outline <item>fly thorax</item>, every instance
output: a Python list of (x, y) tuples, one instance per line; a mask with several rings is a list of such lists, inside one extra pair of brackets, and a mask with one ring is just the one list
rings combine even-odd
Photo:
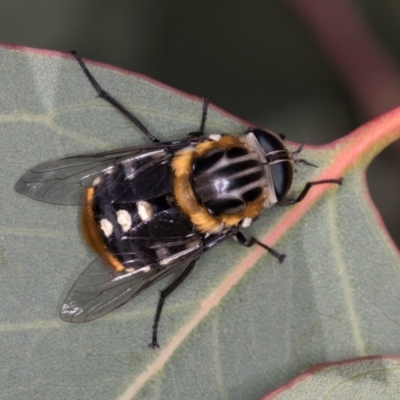
[(195, 159), (192, 168), (192, 183), (194, 192), (198, 202), (204, 206), (211, 215), (218, 216), (224, 214), (230, 215), (240, 213), (244, 211), (249, 203), (253, 202), (264, 194), (264, 189), (268, 184), (267, 178), (264, 167), (261, 163), (258, 154), (254, 151), (242, 146), (238, 147), (215, 147)]

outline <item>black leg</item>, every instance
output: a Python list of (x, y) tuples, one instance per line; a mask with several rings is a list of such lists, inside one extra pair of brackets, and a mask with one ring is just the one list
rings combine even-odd
[(292, 155), (296, 164), (303, 164), (309, 166), (315, 167), (317, 168), (318, 166), (307, 161), (308, 160), (303, 159), (299, 159), (296, 157), (301, 151), (302, 153), (303, 147), (304, 147), (306, 143), (302, 143), (296, 151), (292, 152)]
[(93, 87), (96, 91), (99, 97), (103, 99), (117, 109), (126, 117), (131, 121), (147, 136), (154, 142), (160, 142), (156, 137), (152, 135), (148, 129), (143, 125), (143, 123), (130, 112), (120, 103), (103, 89), (88, 69), (86, 65), (80, 56), (75, 51), (71, 51), (71, 54), (75, 57), (83, 71)]
[(301, 164), (313, 167), (318, 168), (318, 166), (314, 164), (313, 164), (308, 161), (304, 159), (296, 159), (294, 160), (295, 164)]
[(211, 101), (208, 99), (209, 98), (203, 97), (203, 103), (202, 116), (199, 131), (191, 132), (188, 135), (188, 137), (199, 137), (204, 135), (204, 131), (207, 117), (209, 102)]
[(201, 120), (200, 128), (199, 133), (200, 131), (203, 135), (204, 133), (208, 109), (209, 104), (210, 100), (207, 98), (203, 97), (204, 102), (203, 103), (202, 119)]
[(272, 255), (278, 259), (278, 261), (282, 263), (286, 255), (284, 254), (279, 253), (273, 249), (263, 243), (259, 241), (253, 237), (247, 238), (246, 237), (242, 232), (239, 232), (235, 234), (235, 236), (239, 243), (245, 246), (246, 247), (250, 247), (255, 244), (257, 244), (267, 250)]
[(311, 188), (312, 186), (322, 184), (336, 184), (341, 185), (343, 180), (344, 179), (340, 178), (338, 179), (330, 179), (318, 181), (310, 182), (307, 183), (300, 194), (299, 194), (297, 198), (293, 199), (294, 198), (287, 198), (277, 204), (285, 206), (289, 205), (292, 205), (301, 202), (305, 197)]
[(152, 329), (152, 341), (148, 346), (154, 349), (159, 347), (157, 336), (158, 326), (165, 299), (183, 282), (193, 269), (195, 265), (197, 260), (193, 260), (178, 277), (176, 280), (171, 283), (168, 287), (161, 291), (160, 296), (158, 303), (155, 317), (154, 322)]

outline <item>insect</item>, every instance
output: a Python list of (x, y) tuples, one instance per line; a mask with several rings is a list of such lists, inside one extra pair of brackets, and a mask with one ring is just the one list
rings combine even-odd
[(285, 257), (254, 238), (248, 238), (240, 231), (252, 223), (266, 209), (276, 204), (291, 205), (299, 202), (305, 197), (312, 186), (320, 184), (341, 184), (341, 178), (309, 182), (296, 198), (287, 197), (293, 184), (296, 163), (313, 165), (298, 157), (302, 147), (291, 153), (284, 145), (283, 138), (264, 130), (250, 127), (240, 138), (229, 134), (215, 134), (205, 137), (204, 132), (209, 102), (204, 98), (199, 132), (190, 132), (185, 138), (162, 143), (146, 128), (144, 124), (101, 87), (78, 54), (72, 52), (89, 81), (99, 96), (121, 112), (154, 143), (147, 146), (126, 148), (100, 153), (79, 155), (43, 163), (28, 170), (16, 184), (17, 191), (36, 200), (56, 205), (82, 205), (82, 229), (87, 243), (98, 255), (75, 282), (62, 307), (61, 318), (69, 322), (87, 322), (103, 316), (126, 303), (154, 283), (175, 272), (180, 273), (176, 279), (161, 292), (154, 320), (150, 348), (158, 347), (158, 326), (165, 299), (186, 279), (203, 253), (231, 237), (247, 247), (256, 243), (266, 249), (280, 261)]

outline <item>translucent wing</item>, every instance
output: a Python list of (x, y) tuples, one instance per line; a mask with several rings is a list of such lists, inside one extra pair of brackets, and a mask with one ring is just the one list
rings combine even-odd
[(17, 183), (15, 188), (18, 192), (36, 200), (59, 205), (74, 205), (83, 204), (85, 190), (92, 185), (96, 178), (101, 177), (105, 174), (111, 174), (117, 170), (125, 178), (125, 173), (130, 173), (132, 178), (142, 175), (142, 179), (148, 175), (153, 176), (151, 168), (162, 163), (167, 163), (170, 156), (169, 151), (164, 147), (155, 145), (151, 147), (122, 149), (109, 152), (69, 157), (40, 164), (27, 171)]
[[(189, 137), (175, 141), (153, 144), (149, 146), (125, 148), (101, 153), (88, 154), (69, 157), (40, 164), (27, 171), (17, 183), (15, 187), (17, 192), (24, 194), (33, 199), (56, 205), (73, 205), (84, 204), (84, 191), (95, 182), (96, 178), (100, 178), (106, 174), (114, 174), (117, 181), (125, 179), (130, 180), (130, 185), (137, 187), (150, 186), (155, 180), (155, 175), (160, 174), (158, 169), (156, 174), (153, 170), (163, 164), (168, 164), (171, 157), (176, 151), (191, 144), (201, 141), (202, 137)], [(131, 196), (129, 202), (136, 201)], [(137, 200), (141, 199), (139, 194)]]
[(126, 303), (145, 289), (166, 276), (183, 268), (191, 261), (199, 256), (198, 251), (186, 258), (188, 259), (178, 261), (165, 268), (144, 267), (132, 272), (127, 271), (119, 272), (112, 270), (110, 266), (100, 258), (96, 259), (83, 273), (78, 279), (69, 293), (61, 310), (61, 317), (64, 321), (71, 322), (87, 322), (101, 317)]
[[(180, 237), (170, 237), (168, 241), (160, 242), (160, 237), (156, 237), (152, 243), (150, 236), (145, 245), (158, 250), (174, 249), (169, 255), (161, 257), (158, 261), (154, 260), (154, 263), (132, 270), (128, 268), (121, 272), (114, 271), (102, 258), (96, 259), (82, 274), (75, 283), (68, 295), (62, 308), (61, 317), (66, 322), (87, 322), (101, 317), (128, 302), (142, 291), (163, 278), (177, 271), (184, 269), (191, 261), (196, 260), (207, 250), (213, 247), (235, 233), (232, 229), (207, 237), (200, 241), (200, 236)], [(135, 259), (138, 255), (133, 251), (130, 258)], [(130, 263), (125, 256), (126, 264)], [(174, 221), (170, 221), (170, 225), (173, 225)]]

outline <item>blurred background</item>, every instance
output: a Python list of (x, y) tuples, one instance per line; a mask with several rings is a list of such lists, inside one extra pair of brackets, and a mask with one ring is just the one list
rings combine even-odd
[[(214, 104), (243, 119), (286, 135), (290, 140), (315, 144), (324, 144), (343, 136), (370, 119), (400, 104), (400, 0), (254, 0), (250, 2), (180, 0), (132, 0), (128, 1), (84, 0), (37, 0), (30, 2), (19, 0), (8, 1), (0, 0), (0, 42), (61, 51), (77, 50), (82, 56), (144, 74), (186, 92), (209, 97)], [(368, 170), (368, 181), (374, 201), (379, 209), (394, 240), (400, 248), (400, 144), (394, 144), (380, 155)]]

